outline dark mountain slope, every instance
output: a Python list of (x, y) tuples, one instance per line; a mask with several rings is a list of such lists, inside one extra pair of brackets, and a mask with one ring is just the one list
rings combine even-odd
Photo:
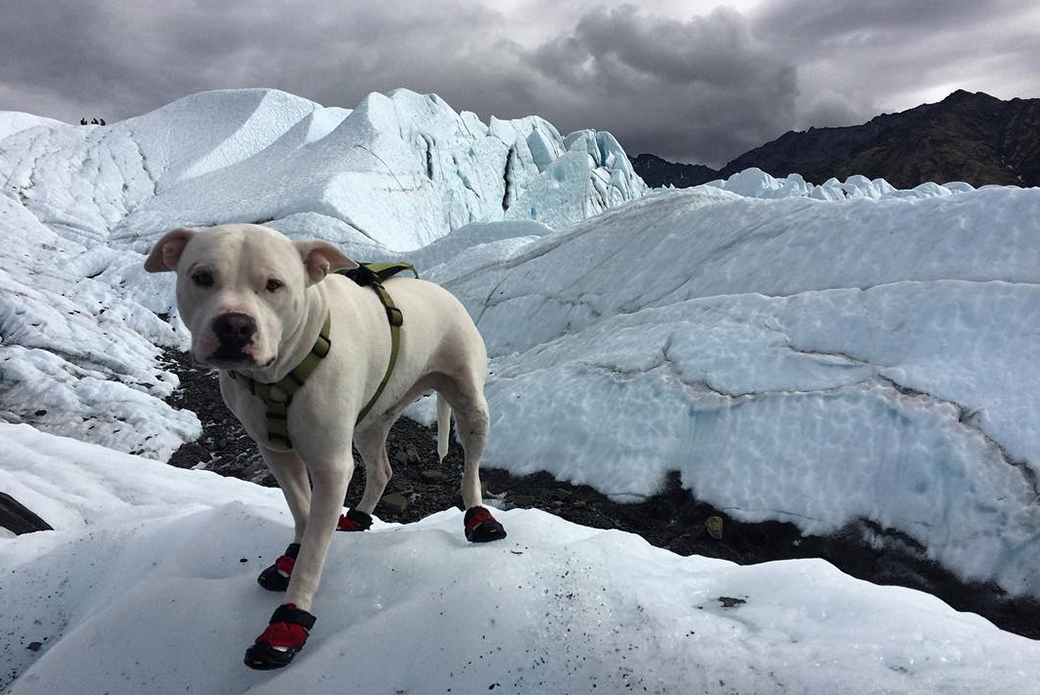
[(719, 171), (703, 165), (695, 165), (671, 162), (652, 154), (644, 153), (630, 159), (635, 170), (649, 187), (655, 188), (671, 184), (678, 188), (691, 187), (719, 178)]
[[(881, 115), (862, 125), (831, 128), (813, 128), (804, 132), (790, 132), (733, 160), (718, 175), (703, 179), (724, 178), (750, 167), (757, 167), (777, 177), (800, 172), (808, 182), (819, 184), (834, 176), (842, 180), (853, 174), (884, 178), (898, 188), (911, 188), (928, 181), (940, 183), (964, 181), (977, 187), (988, 184), (1040, 185), (1040, 99), (1016, 99), (1004, 101), (986, 94), (957, 91), (939, 103), (923, 105), (904, 112)], [(692, 184), (668, 181), (678, 186)], [(636, 171), (642, 175), (636, 158)]]

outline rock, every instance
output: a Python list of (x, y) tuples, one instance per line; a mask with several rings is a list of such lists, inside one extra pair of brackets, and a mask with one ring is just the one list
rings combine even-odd
[(381, 504), (387, 512), (399, 514), (407, 510), (409, 506), (409, 501), (407, 497), (400, 493), (392, 493), (382, 497)]
[(421, 462), (421, 458), (415, 446), (409, 443), (405, 447), (405, 451), (407, 458), (407, 462), (412, 464), (416, 464)]
[(267, 467), (265, 461), (258, 455), (257, 458), (247, 465), (240, 475), (241, 479), (251, 480), (257, 475), (267, 471)]
[(45, 530), (53, 530), (49, 524), (8, 494), (0, 492), (0, 525), (18, 535)]
[(405, 465), (408, 461), (408, 457), (404, 450), (400, 449), (395, 449), (393, 453), (393, 460), (395, 464), (401, 465)]
[(424, 469), (420, 474), (424, 481), (431, 482), (435, 482), (442, 481), (446, 478), (446, 474), (442, 471), (434, 469)]
[(712, 538), (716, 540), (722, 540), (724, 524), (722, 517), (712, 515), (714, 516), (709, 516), (705, 522), (705, 527)]
[(648, 185), (653, 188), (662, 187), (670, 184), (680, 188), (699, 185), (720, 178), (720, 172), (704, 165), (675, 163), (666, 160), (649, 153), (643, 153), (634, 158), (629, 157), (634, 169)]

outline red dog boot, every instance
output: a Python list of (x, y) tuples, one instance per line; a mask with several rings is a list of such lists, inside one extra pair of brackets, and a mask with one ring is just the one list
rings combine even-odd
[(368, 530), (372, 524), (372, 518), (369, 514), (353, 509), (340, 517), (337, 527), (337, 531), (352, 532), (358, 532)]
[(280, 668), (289, 664), (305, 644), (310, 630), (316, 621), (316, 617), (292, 604), (285, 604), (275, 610), (268, 626), (255, 642), (246, 652), (244, 662), (252, 669), (265, 670)]
[(300, 549), (300, 543), (292, 543), (287, 548), (284, 554), (277, 559), (275, 564), (263, 570), (257, 579), (260, 586), (270, 591), (283, 592), (287, 590), (291, 574)]
[(487, 542), (505, 538), (507, 534), (501, 524), (495, 520), (489, 511), (484, 506), (476, 506), (467, 510), (464, 517), (465, 535), (470, 542)]

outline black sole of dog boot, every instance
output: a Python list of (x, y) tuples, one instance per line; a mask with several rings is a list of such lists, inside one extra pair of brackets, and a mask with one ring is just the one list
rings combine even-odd
[(287, 590), (290, 578), (283, 575), (278, 571), (277, 565), (272, 565), (261, 572), (257, 579), (257, 583), (263, 588), (269, 591), (276, 592), (284, 592)]
[(245, 665), (256, 670), (272, 670), (285, 667), (291, 663), (296, 654), (300, 651), (302, 647), (290, 647), (283, 651), (265, 643), (252, 645), (246, 652), (244, 660)]
[(341, 515), (336, 530), (340, 532), (360, 532), (368, 530), (372, 524), (372, 517), (368, 514), (352, 509), (345, 514)]
[(507, 536), (505, 529), (490, 513), (485, 507), (474, 507), (466, 511), (464, 519), (466, 539), (471, 542), (478, 543), (489, 542), (502, 539)]
[[(286, 592), (291, 577), (285, 575), (290, 574), (301, 546), (297, 543), (292, 543), (287, 548), (284, 554), (274, 564), (263, 570), (257, 578), (258, 584), (264, 589), (275, 592)], [(281, 573), (284, 568), (287, 574)]]

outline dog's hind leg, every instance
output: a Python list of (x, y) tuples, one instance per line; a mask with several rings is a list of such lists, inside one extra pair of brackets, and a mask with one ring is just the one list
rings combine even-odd
[(262, 587), (271, 591), (286, 591), (289, 581), (306, 527), (310, 509), (310, 483), (304, 462), (294, 451), (278, 452), (260, 446), (260, 452), (279, 485), (284, 495), (294, 520), (294, 539), (283, 554), (273, 564), (262, 571), (257, 580)]
[(356, 511), (370, 517), (379, 501), (392, 474), (392, 470), (385, 446), (389, 427), (380, 422), (364, 430), (355, 432), (355, 444), (365, 464), (366, 472), (365, 488), (360, 503), (350, 511)]
[(466, 513), (464, 521), (466, 537), (473, 542), (485, 542), (504, 538), (507, 534), (502, 526), (482, 504), (481, 484), (479, 477), (479, 462), (484, 450), (489, 429), (489, 418), (487, 404), (482, 391), (483, 378), (454, 378), (446, 376), (437, 387), (439, 394), (444, 397), (454, 410), (458, 435), (464, 449), (464, 468), (461, 490)]
[(489, 420), (486, 402), (482, 393), (474, 392), (452, 404), (455, 414), (458, 436), (464, 449), (464, 469), (462, 483), (462, 494), (464, 505), (468, 509), (482, 504), (481, 484), (479, 477), (479, 461), (483, 453), (489, 428)]

